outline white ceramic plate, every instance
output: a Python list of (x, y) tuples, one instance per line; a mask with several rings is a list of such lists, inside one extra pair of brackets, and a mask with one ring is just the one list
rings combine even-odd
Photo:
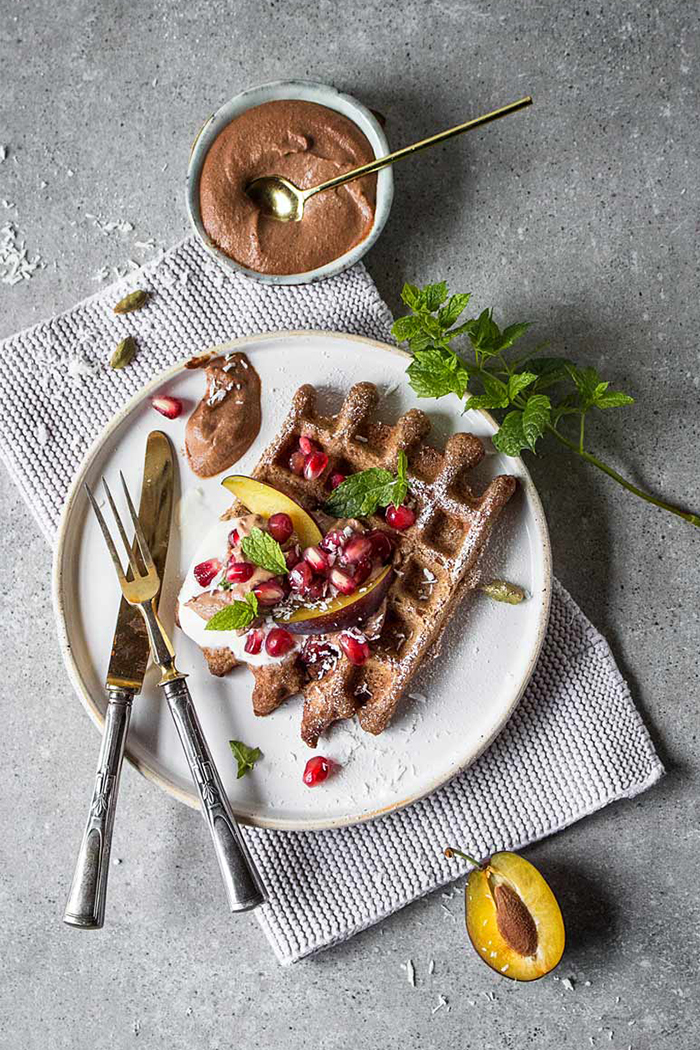
[[(306, 830), (353, 824), (394, 810), (429, 794), (475, 760), (506, 724), (526, 686), (540, 649), (548, 617), (551, 573), (548, 533), (539, 497), (521, 460), (491, 453), (477, 471), (483, 479), (505, 472), (517, 475), (522, 482), (497, 525), (487, 552), (488, 573), (515, 581), (526, 589), (530, 599), (516, 607), (496, 603), (479, 594), (467, 598), (451, 621), (439, 657), (421, 670), (391, 725), (380, 737), (367, 736), (354, 721), (340, 723), (322, 740), (318, 752), (337, 760), (343, 769), (313, 790), (302, 784), (302, 771), (311, 752), (299, 737), (301, 699), (293, 698), (267, 718), (255, 718), (250, 704), (251, 674), (241, 667), (223, 680), (210, 677), (199, 649), (171, 623), (174, 599), (201, 532), (231, 503), (218, 478), (203, 481), (192, 474), (182, 451), (186, 416), (170, 423), (154, 412), (147, 399), (158, 389), (164, 389), (193, 406), (203, 393), (204, 377), (198, 370), (186, 370), (182, 363), (155, 379), (117, 415), (90, 450), (76, 478), (64, 510), (54, 567), (55, 608), (64, 658), (76, 691), (95, 723), (101, 727), (105, 706), (103, 687), (119, 596), (117, 580), (96, 523), (88, 514), (83, 482), (97, 486), (101, 474), (113, 479), (122, 468), (133, 493), (139, 493), (146, 436), (154, 427), (168, 431), (177, 452), (180, 476), (161, 611), (176, 643), (179, 666), (190, 675), (189, 686), (233, 808), (241, 820), (270, 828)], [(404, 376), (408, 356), (395, 348), (358, 337), (320, 332), (287, 332), (238, 340), (226, 346), (246, 351), (262, 379), (263, 423), (259, 437), (234, 472), (249, 473), (286, 414), (294, 391), (304, 382), (313, 381), (331, 407), (359, 380), (373, 381), (383, 394), (377, 417), (389, 423), (414, 405), (430, 412), (437, 444), (460, 428), (488, 438), (495, 426), (485, 413), (460, 414), (459, 400), (417, 401)], [(126, 756), (143, 773), (188, 805), (198, 805), (180, 745), (151, 668), (135, 701)], [(227, 742), (234, 737), (261, 748), (264, 756), (253, 772), (240, 780)]]

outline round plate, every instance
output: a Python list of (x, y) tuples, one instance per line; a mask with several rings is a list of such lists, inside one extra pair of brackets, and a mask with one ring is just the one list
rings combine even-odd
[[(119, 600), (118, 582), (95, 519), (87, 513), (85, 481), (97, 490), (101, 475), (113, 480), (122, 469), (135, 499), (139, 493), (146, 437), (152, 429), (164, 429), (172, 439), (180, 469), (161, 612), (176, 646), (179, 667), (188, 673), (191, 692), (234, 812), (245, 823), (286, 830), (310, 830), (348, 825), (388, 813), (429, 794), (475, 760), (501, 730), (513, 712), (534, 668), (546, 627), (550, 600), (551, 558), (546, 522), (538, 495), (522, 460), (497, 455), (487, 439), (490, 453), (474, 473), (478, 485), (499, 473), (513, 473), (522, 482), (497, 523), (485, 556), (486, 574), (515, 581), (526, 589), (529, 599), (518, 606), (503, 605), (475, 592), (462, 603), (449, 624), (439, 655), (420, 669), (389, 728), (378, 738), (364, 733), (355, 721), (337, 723), (321, 741), (318, 752), (336, 760), (342, 768), (315, 790), (302, 783), (303, 767), (312, 753), (300, 739), (301, 698), (292, 698), (268, 718), (255, 718), (250, 701), (252, 675), (241, 667), (222, 680), (211, 677), (200, 650), (173, 625), (173, 610), (180, 583), (202, 533), (232, 501), (218, 478), (202, 480), (192, 474), (183, 452), (186, 414), (168, 422), (151, 409), (148, 398), (160, 389), (185, 400), (188, 411), (203, 395), (204, 375), (180, 363), (148, 384), (112, 421), (87, 454), (64, 507), (54, 565), (54, 601), (63, 656), (78, 695), (96, 724), (101, 727), (106, 705), (103, 686)], [(436, 401), (417, 401), (404, 375), (409, 355), (393, 347), (354, 336), (317, 332), (285, 332), (237, 340), (220, 349), (245, 350), (262, 381), (263, 423), (257, 440), (234, 471), (248, 474), (286, 416), (294, 391), (311, 380), (321, 393), (321, 409), (334, 411), (353, 384), (364, 379), (376, 384), (382, 396), (376, 417), (389, 423), (413, 406), (429, 411), (438, 447), (453, 432), (466, 429), (488, 439), (496, 427), (487, 413), (469, 412), (463, 417), (457, 397)], [(167, 705), (157, 689), (154, 668), (149, 668), (141, 695), (135, 698), (126, 754), (135, 767), (183, 802), (198, 806), (186, 763)], [(239, 780), (228, 743), (232, 738), (260, 748), (263, 754), (254, 771)]]

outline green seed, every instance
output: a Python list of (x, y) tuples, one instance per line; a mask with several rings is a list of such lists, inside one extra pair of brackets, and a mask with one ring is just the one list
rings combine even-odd
[(110, 359), (110, 368), (117, 370), (125, 368), (132, 360), (136, 352), (137, 346), (135, 339), (131, 336), (127, 336), (119, 343)]
[(150, 297), (150, 293), (144, 290), (137, 289), (120, 300), (113, 308), (114, 314), (124, 314), (132, 312), (139, 309), (147, 302)]
[(479, 589), (486, 595), (494, 600), (514, 605), (520, 604), (525, 599), (526, 595), (524, 590), (518, 586), (505, 580), (494, 580), (489, 583), (482, 585)]

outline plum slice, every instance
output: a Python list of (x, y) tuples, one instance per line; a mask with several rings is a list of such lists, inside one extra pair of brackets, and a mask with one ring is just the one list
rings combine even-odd
[(544, 976), (556, 967), (562, 956), (565, 944), (565, 929), (559, 905), (551, 889), (537, 868), (524, 858), (512, 852), (498, 852), (482, 864), (458, 850), (447, 849), (446, 856), (458, 855), (476, 865), (469, 875), (465, 891), (466, 928), (471, 942), (479, 957), (496, 972), (510, 979), (528, 982)]
[(250, 477), (237, 475), (229, 475), (220, 482), (252, 513), (257, 514), (266, 519), (280, 513), (287, 514), (291, 520), (296, 534), (302, 547), (316, 546), (322, 538), (322, 534), (312, 517), (295, 501), (285, 494), (266, 484)]
[(352, 628), (369, 619), (377, 610), (388, 592), (393, 574), (392, 566), (386, 566), (378, 576), (349, 595), (340, 594), (324, 603), (324, 608), (299, 607), (288, 618), (283, 615), (277, 618), (277, 622), (284, 625), (292, 634), (323, 634)]

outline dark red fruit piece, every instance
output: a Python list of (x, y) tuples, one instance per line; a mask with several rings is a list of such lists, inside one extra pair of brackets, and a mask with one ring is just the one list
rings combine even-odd
[(341, 594), (348, 595), (354, 593), (358, 586), (354, 579), (347, 573), (335, 567), (329, 572), (329, 581)]
[(305, 592), (305, 598), (307, 602), (313, 602), (318, 601), (324, 597), (327, 587), (327, 581), (321, 577), (317, 576), (312, 579)]
[(180, 416), (183, 409), (183, 404), (180, 399), (165, 395), (162, 395), (151, 398), (151, 404), (153, 408), (165, 417), (172, 420)]
[(386, 509), (385, 519), (390, 526), (400, 531), (404, 530), (413, 525), (416, 519), (415, 513), (410, 507), (403, 505), (397, 507), (393, 505), (389, 505)]
[(268, 634), (265, 641), (266, 652), (271, 656), (282, 656), (289, 652), (295, 646), (295, 641), (293, 637), (289, 632), (282, 628), (273, 628)]
[(313, 787), (325, 781), (329, 775), (335, 770), (336, 764), (331, 760), (322, 756), (314, 756), (307, 761), (303, 775), (303, 781), (308, 787)]
[(305, 435), (302, 435), (299, 440), (299, 447), (306, 457), (307, 456), (315, 452), (319, 451), (318, 447), (314, 441)]
[(273, 515), (268, 519), (267, 526), (269, 532), (276, 541), (281, 544), (285, 543), (292, 534), (294, 528), (291, 518), (285, 513), (278, 513)]
[(234, 528), (228, 535), (228, 542), (231, 547), (238, 545), (240, 539), (239, 535), (238, 530)]
[(254, 592), (260, 604), (267, 606), (273, 606), (285, 598), (285, 591), (281, 584), (275, 580), (270, 580), (262, 583), (254, 588)]
[(371, 540), (373, 548), (373, 553), (384, 563), (388, 562), (391, 558), (393, 553), (393, 544), (390, 535), (382, 530), (378, 529), (371, 531), (368, 535)]
[(323, 574), (327, 572), (330, 567), (330, 562), (327, 553), (319, 547), (307, 547), (303, 552), (303, 558), (309, 564), (313, 571), (319, 574)]
[(346, 480), (346, 475), (339, 472), (335, 472), (330, 475), (329, 480), (329, 484), (331, 489), (335, 489)]
[(289, 572), (289, 582), (292, 588), (300, 592), (305, 592), (312, 581), (314, 575), (310, 564), (306, 561), (301, 561)]
[(195, 566), (193, 572), (198, 584), (205, 587), (210, 584), (221, 568), (221, 562), (217, 559), (209, 559)]
[(289, 467), (292, 471), (294, 473), (300, 476), (303, 475), (306, 457), (299, 449), (291, 455), (289, 462)]
[(308, 639), (305, 643), (300, 654), (301, 661), (307, 665), (312, 665), (328, 657), (337, 656), (337, 652), (327, 643)]
[(245, 652), (252, 655), (256, 655), (260, 653), (263, 640), (263, 630), (255, 629), (248, 633), (244, 647)]
[(335, 554), (346, 543), (346, 537), (342, 529), (331, 529), (323, 538), (320, 542), (319, 546), (324, 550)]
[(226, 577), (229, 582), (236, 583), (240, 583), (247, 582), (254, 575), (255, 567), (252, 563), (244, 561), (235, 561), (230, 563), (226, 573)]
[(303, 473), (306, 480), (316, 480), (321, 477), (328, 465), (328, 456), (322, 452), (314, 452), (307, 456), (304, 464)]
[(347, 634), (341, 634), (338, 639), (338, 643), (349, 661), (354, 665), (361, 666), (367, 661), (370, 655), (370, 649), (366, 640), (361, 640), (353, 635)]
[(373, 541), (367, 534), (356, 534), (349, 539), (343, 550), (343, 560), (345, 563), (352, 564), (367, 558), (371, 555), (373, 548)]
[(353, 579), (356, 585), (360, 586), (367, 580), (371, 573), (372, 569), (372, 564), (369, 558), (365, 558), (357, 562), (353, 567)]
[(285, 559), (288, 570), (296, 566), (301, 559), (301, 554), (297, 545), (285, 552)]

